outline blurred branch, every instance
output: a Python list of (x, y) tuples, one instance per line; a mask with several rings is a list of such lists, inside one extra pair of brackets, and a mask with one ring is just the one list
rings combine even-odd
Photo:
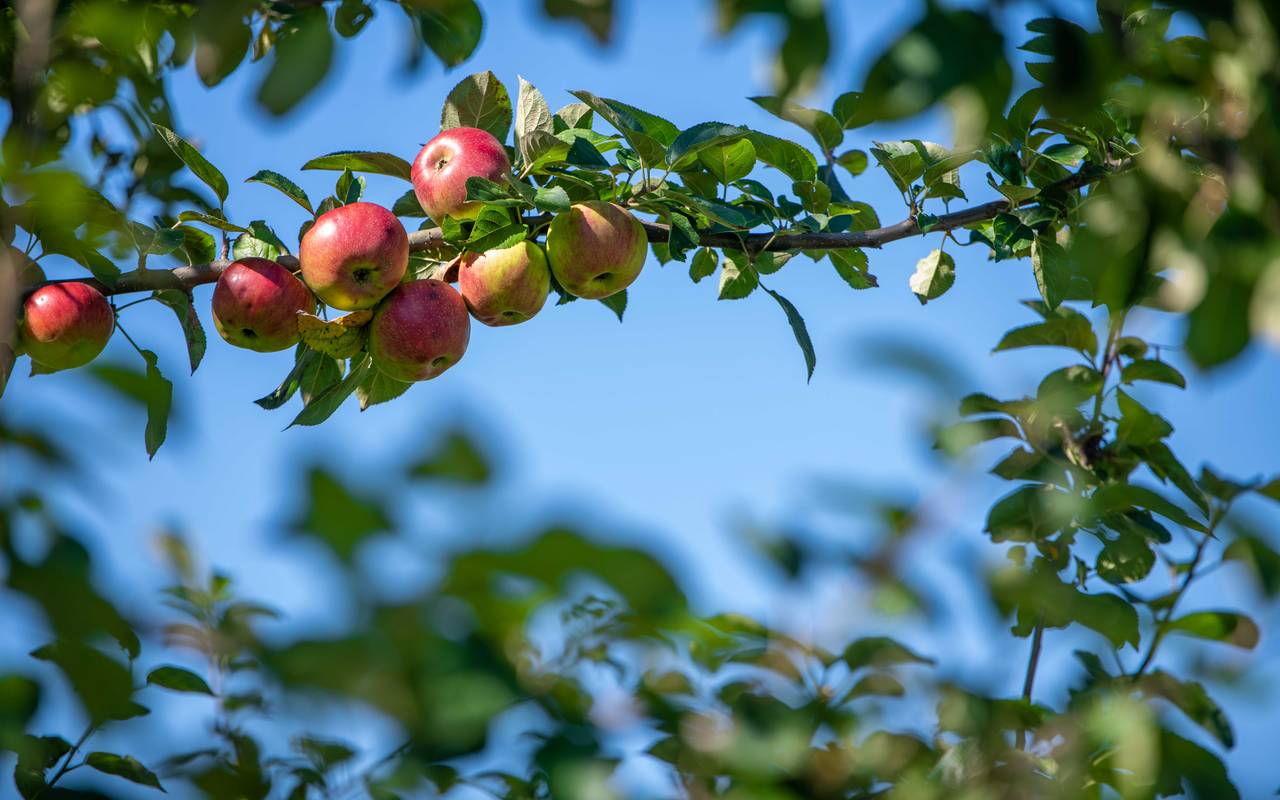
[[(831, 232), (706, 233), (699, 236), (699, 246), (746, 251), (751, 253), (808, 250), (835, 250), (853, 248), (878, 248), (893, 242), (925, 234), (952, 230), (994, 218), (1017, 207), (1033, 205), (1040, 195), (1075, 191), (1132, 166), (1131, 159), (1105, 167), (1088, 167), (1042, 189), (1040, 194), (1019, 204), (1003, 199), (938, 216), (927, 231), (921, 229), (914, 216), (888, 226), (863, 231)], [(167, 289), (189, 289), (198, 285), (216, 282), (222, 271), (232, 262), (221, 260), (206, 264), (177, 267), (171, 270), (141, 270), (122, 274), (114, 286), (109, 287), (91, 278), (64, 279), (88, 283), (108, 295), (133, 293)], [(410, 251), (420, 252), (437, 248), (444, 240), (439, 227), (409, 233)], [(663, 223), (642, 221), (650, 243), (667, 243), (671, 228)], [(526, 223), (535, 228), (550, 221), (550, 214), (525, 219)], [(283, 255), (277, 261), (295, 271), (299, 264), (294, 256)]]

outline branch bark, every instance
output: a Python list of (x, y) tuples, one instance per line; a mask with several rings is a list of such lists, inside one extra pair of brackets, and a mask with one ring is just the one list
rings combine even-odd
[[(1130, 167), (1132, 162), (1123, 162), (1107, 168), (1088, 167), (1044, 188), (1039, 195), (1020, 203), (998, 200), (939, 216), (927, 231), (921, 229), (916, 218), (911, 217), (888, 226), (868, 230), (847, 232), (713, 233), (701, 234), (699, 245), (724, 249), (743, 250), (754, 253), (766, 251), (829, 250), (853, 248), (878, 248), (895, 241), (936, 232), (948, 231), (991, 219), (1013, 208), (1035, 204), (1041, 196), (1073, 192)], [(206, 264), (178, 267), (168, 270), (142, 270), (122, 274), (112, 288), (92, 278), (71, 279), (92, 285), (108, 296), (166, 289), (190, 289), (196, 286), (215, 282), (231, 261), (219, 260)], [(420, 252), (432, 249), (443, 241), (441, 229), (433, 228), (409, 233), (410, 251)], [(663, 223), (642, 221), (648, 240), (652, 243), (665, 243), (669, 240), (670, 227)], [(298, 263), (294, 256), (284, 255), (277, 260), (291, 269), (298, 269)], [(548, 222), (550, 217), (546, 215), (528, 220), (535, 224)]]

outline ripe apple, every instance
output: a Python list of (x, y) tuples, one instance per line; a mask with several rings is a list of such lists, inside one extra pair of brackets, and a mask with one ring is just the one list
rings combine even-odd
[(463, 297), (449, 284), (432, 278), (404, 283), (395, 288), (377, 308), (369, 327), (369, 350), (378, 369), (387, 377), (405, 382), (428, 380), (438, 376), (462, 358), (469, 342), (470, 320)]
[(483, 254), (467, 253), (460, 261), (458, 280), (460, 292), (471, 314), (479, 321), (490, 326), (503, 326), (515, 324), (530, 319), (543, 307), (549, 292), (550, 276), (545, 255), (537, 244), (526, 240), (508, 248), (487, 251)]
[(407, 233), (398, 219), (388, 209), (371, 203), (358, 202), (335, 208), (321, 215), (300, 241), (299, 256), (303, 280), (324, 303), (341, 310), (359, 310), (373, 307), (400, 282), (407, 268), (409, 248)]
[(220, 276), (213, 293), (212, 308), (214, 323), (219, 334), (231, 345), (261, 352), (276, 352), (295, 345), (299, 340), (297, 312), (314, 310), (314, 300), (308, 288), (286, 268), (275, 261), (247, 256), (232, 263)]
[(482, 129), (470, 127), (458, 127), (442, 131), (422, 148), (412, 165), (411, 176), (417, 198), (428, 215), (437, 221), (448, 215), (456, 219), (472, 219), (478, 212), (480, 204), (467, 202), (467, 179), (476, 176), (499, 182), (512, 170), (505, 148), (493, 135)]
[(647, 253), (646, 234), (641, 222), (620, 206), (602, 201), (589, 201), (573, 205), (569, 211), (557, 215), (550, 224), (546, 238), (547, 254), (551, 271), (562, 287), (577, 297), (595, 299), (608, 297), (624, 289), (634, 281), (642, 269)]
[(49, 369), (58, 370), (83, 366), (93, 360), (105, 347), (114, 329), (114, 312), (104, 296), (96, 288), (80, 282), (60, 282), (43, 286), (31, 294), (24, 303), (23, 318), (20, 328), (21, 344), (32, 360)]

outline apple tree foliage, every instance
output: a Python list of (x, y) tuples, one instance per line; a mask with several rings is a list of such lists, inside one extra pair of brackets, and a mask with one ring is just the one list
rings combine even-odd
[[(756, 13), (780, 17), (777, 93), (751, 100), (789, 126), (767, 132), (720, 120), (685, 124), (582, 89), (558, 109), (523, 79), (512, 92), (488, 71), (463, 78), (445, 100), (440, 126), (480, 126), (510, 145), (515, 172), (504, 182), (471, 179), (467, 193), (485, 208), (473, 222), (428, 222), (413, 196), (365, 198), (365, 173), (409, 178), (407, 155), (342, 149), (297, 166), (337, 172), (333, 194), (309, 198), (282, 168), (228, 178), (179, 133), (168, 104), (166, 76), (189, 61), (211, 86), (249, 60), (268, 59), (256, 98), (266, 110), (283, 114), (325, 78), (335, 37), (356, 37), (372, 13), (404, 12), (410, 61), (465, 62), (479, 40), (483, 17), (474, 1), (193, 3), (17, 2), (0, 11), (3, 88), (12, 112), (4, 143), (2, 324), (48, 258), (75, 263), (112, 297), (119, 318), (131, 302), (156, 301), (173, 308), (195, 370), (206, 347), (192, 289), (213, 280), (229, 256), (288, 259), (296, 233), (270, 221), (236, 219), (227, 206), (233, 179), (281, 191), (311, 215), (364, 198), (383, 202), (412, 224), (410, 277), (447, 277), (457, 256), (542, 237), (551, 218), (579, 200), (609, 199), (643, 218), (656, 261), (717, 282), (720, 300), (767, 296), (787, 319), (811, 375), (817, 360), (800, 311), (783, 294), (790, 262), (820, 263), (857, 303), (883, 282), (872, 273), (873, 251), (900, 239), (921, 250), (907, 287), (928, 304), (961, 280), (952, 253), (969, 245), (1031, 269), (1040, 295), (1025, 301), (1027, 321), (995, 342), (995, 352), (1041, 347), (1047, 373), (1018, 397), (970, 393), (935, 435), (939, 451), (956, 458), (989, 441), (1009, 446), (991, 470), (1011, 486), (989, 509), (984, 534), (1008, 556), (983, 576), (983, 594), (1028, 645), (1023, 691), (996, 694), (955, 679), (944, 653), (877, 635), (820, 645), (743, 616), (699, 614), (666, 564), (637, 548), (603, 543), (570, 528), (550, 528), (511, 546), (456, 549), (417, 592), (387, 599), (358, 557), (373, 541), (402, 536), (413, 527), (393, 497), (458, 485), (483, 492), (492, 471), (483, 452), (456, 433), (399, 471), (394, 493), (372, 494), (318, 465), (298, 477), (305, 496), (287, 531), (322, 544), (340, 567), (353, 611), (345, 632), (283, 641), (261, 634), (274, 611), (237, 595), (229, 577), (200, 569), (177, 535), (163, 538), (174, 573), (163, 616), (132, 617), (94, 586), (90, 554), (39, 490), (75, 469), (47, 432), (0, 427), (5, 448), (30, 468), (0, 494), (2, 585), (40, 610), (51, 641), (0, 678), (0, 749), (14, 754), (14, 788), (24, 797), (106, 797), (67, 785), (173, 788), (219, 798), (408, 797), (472, 787), (504, 798), (595, 798), (628, 793), (613, 773), (636, 759), (660, 766), (672, 797), (1239, 797), (1219, 755), (1236, 736), (1205, 675), (1181, 674), (1162, 654), (1169, 639), (1202, 639), (1207, 661), (1259, 643), (1260, 627), (1241, 611), (1192, 602), (1201, 576), (1220, 567), (1249, 577), (1267, 602), (1280, 593), (1280, 556), (1239, 506), (1280, 497), (1278, 480), (1240, 480), (1184, 464), (1168, 443), (1174, 425), (1142, 403), (1150, 388), (1185, 389), (1184, 374), (1124, 324), (1136, 307), (1177, 315), (1190, 362), (1206, 370), (1233, 360), (1258, 337), (1280, 334), (1280, 14), (1265, 2), (1153, 3), (1100, 0), (1096, 24), (1037, 17), (1014, 39), (1001, 8), (958, 10), (932, 3), (874, 59), (861, 84), (822, 109), (801, 100), (828, 57), (831, 35), (823, 3), (718, 2), (725, 29)], [(302, 396), (294, 424), (321, 423), (354, 394), (365, 407), (404, 392), (369, 368), (360, 319), (308, 321), (293, 369), (259, 404), (274, 409)], [(860, 513), (878, 535), (870, 550), (838, 554), (891, 606), (908, 615), (933, 616), (902, 548), (929, 525), (921, 507), (888, 500)], [(203, 699), (210, 736), (199, 750), (116, 753), (94, 747), (104, 728), (146, 730), (150, 708), (175, 691)], [(395, 749), (370, 753), (325, 733), (282, 734), (299, 701), (360, 703), (402, 735)], [(144, 367), (91, 364), (91, 375), (146, 407), (148, 452), (162, 445), (172, 390), (153, 353), (132, 340)], [(952, 114), (956, 141), (862, 141), (857, 131), (939, 108)], [(33, 728), (48, 688), (45, 668), (59, 672), (82, 706), (81, 730)], [(1035, 683), (1043, 650), (1064, 634), (1079, 646), (1071, 679), (1050, 691)], [(576, 17), (602, 39), (612, 28), (612, 2), (546, 1), (548, 15)], [(857, 198), (858, 177), (874, 164), (901, 193), (903, 209), (875, 209)], [(782, 538), (773, 553), (793, 577), (831, 557)], [(525, 727), (529, 744), (490, 762), (495, 726)], [(123, 117), (135, 141), (107, 144), (93, 126), (103, 113)], [(89, 136), (92, 168), (68, 160), (74, 130)], [(602, 300), (621, 320), (628, 297)], [(1011, 46), (1028, 55), (1016, 76)], [(642, 753), (621, 742), (642, 734)]]

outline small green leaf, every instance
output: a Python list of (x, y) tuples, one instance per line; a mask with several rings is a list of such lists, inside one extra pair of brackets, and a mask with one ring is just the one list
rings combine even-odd
[(1034, 240), (1031, 250), (1031, 257), (1034, 276), (1044, 302), (1051, 309), (1056, 309), (1068, 296), (1072, 276), (1065, 249), (1050, 237), (1040, 236)]
[(188, 142), (171, 130), (154, 123), (153, 127), (174, 153), (197, 177), (214, 191), (221, 204), (226, 201), (229, 191), (228, 183), (222, 173), (215, 167)]
[(879, 286), (876, 277), (868, 272), (868, 258), (863, 250), (855, 248), (839, 250), (828, 251), (828, 256), (838, 275), (853, 289), (862, 290)]
[(832, 153), (844, 139), (844, 126), (832, 115), (823, 111), (802, 107), (782, 98), (765, 96), (748, 98), (753, 102), (775, 116), (799, 126), (812, 135), (824, 152)]
[(312, 205), (304, 190), (291, 180), (279, 173), (269, 170), (260, 170), (244, 182), (249, 183), (262, 183), (276, 189), (302, 207), (309, 213), (314, 214)]
[(194, 306), (192, 296), (189, 291), (170, 289), (154, 291), (153, 297), (172, 310), (178, 319), (184, 334), (192, 375), (196, 371), (206, 351), (207, 345), (207, 337)]
[(792, 141), (752, 131), (747, 138), (753, 146), (757, 159), (780, 171), (794, 181), (814, 180), (817, 174), (817, 160), (811, 151)]
[(562, 213), (568, 211), (571, 205), (571, 200), (565, 189), (559, 186), (545, 187), (537, 189), (534, 198), (534, 206), (541, 210), (553, 213)]
[(492, 468), (487, 458), (471, 437), (458, 430), (447, 432), (440, 444), (421, 460), (413, 464), (408, 471), (409, 478), (436, 480), (470, 484), (486, 484), (492, 476)]
[(338, 151), (312, 159), (302, 166), (302, 170), (327, 170), (342, 171), (346, 170), (397, 177), (407, 181), (411, 181), (411, 164), (398, 156), (383, 152), (361, 151)]
[(1040, 323), (1024, 326), (1008, 331), (994, 349), (995, 352), (1013, 349), (1042, 346), (1057, 347), (1065, 347), (1096, 356), (1097, 346), (1096, 334), (1087, 319), (1081, 315), (1073, 313), (1064, 317), (1051, 317)]
[(356, 394), (362, 412), (374, 405), (390, 401), (403, 395), (414, 384), (398, 381), (386, 376), (378, 370), (374, 369), (368, 375), (356, 388)]
[(146, 680), (148, 684), (184, 693), (198, 693), (212, 696), (213, 692), (203, 678), (188, 670), (179, 667), (169, 666), (163, 666), (152, 670), (148, 675)]
[(414, 190), (408, 190), (396, 200), (391, 209), (392, 213), (396, 216), (400, 217), (419, 218), (426, 218), (426, 213), (422, 208)]
[(299, 381), (308, 364), (320, 356), (317, 352), (300, 344), (295, 351), (295, 365), (278, 387), (267, 395), (254, 401), (258, 406), (269, 411), (278, 408), (288, 401), (299, 388)]
[(779, 305), (783, 309), (796, 341), (802, 352), (806, 366), (807, 376), (807, 382), (811, 380), (816, 364), (816, 356), (813, 345), (803, 318), (793, 304), (783, 296), (767, 287), (762, 287)]
[(258, 102), (271, 113), (278, 116), (290, 110), (319, 85), (328, 71), (332, 62), (334, 45), (326, 11), (316, 8), (295, 11), (275, 47), (272, 66), (260, 86), (257, 95)]
[(302, 409), (288, 427), (299, 426), (312, 426), (320, 424), (329, 418), (355, 390), (358, 385), (365, 379), (369, 371), (375, 368), (367, 355), (353, 365), (346, 377), (341, 381), (320, 392), (315, 398)]
[(941, 296), (952, 287), (955, 281), (955, 263), (950, 255), (941, 250), (933, 250), (930, 254), (918, 262), (915, 271), (909, 280), (909, 286), (922, 305)]
[(751, 294), (757, 286), (759, 281), (757, 274), (747, 255), (740, 251), (726, 251), (721, 266), (718, 299), (723, 300), (742, 299)]
[(515, 115), (515, 138), (517, 147), (526, 165), (532, 165), (547, 148), (538, 141), (560, 142), (554, 136), (554, 127), (551, 114), (545, 99), (540, 91), (522, 77), (519, 77), (519, 92)]
[(711, 173), (720, 184), (728, 184), (745, 177), (751, 172), (756, 160), (756, 151), (750, 140), (738, 139), (728, 143), (700, 149), (697, 153), (697, 161)]
[(1060, 143), (1049, 146), (1039, 154), (1064, 166), (1073, 168), (1078, 166), (1088, 154), (1087, 148), (1082, 145), (1070, 143)]
[(458, 127), (475, 127), (488, 131), (500, 142), (505, 141), (512, 126), (512, 104), (506, 88), (491, 70), (467, 76), (450, 91), (442, 110), (440, 126), (442, 130)]
[(673, 170), (680, 170), (692, 165), (702, 150), (727, 145), (742, 139), (749, 132), (744, 128), (718, 122), (705, 122), (689, 128), (681, 132), (667, 149), (667, 163), (671, 165)]
[(435, 3), (405, 3), (401, 6), (407, 13), (416, 18), (423, 41), (447, 68), (460, 65), (472, 55), (479, 43), (484, 25), (483, 16), (475, 0), (451, 0), (447, 4)]
[(1200, 611), (1185, 615), (1168, 623), (1167, 630), (1203, 639), (1223, 642), (1245, 649), (1253, 649), (1259, 641), (1259, 629), (1253, 620), (1240, 613), (1224, 611)]
[(623, 316), (627, 305), (627, 290), (624, 289), (614, 294), (598, 300), (613, 312), (617, 317), (620, 324), (623, 320)]
[(708, 277), (714, 273), (718, 265), (719, 259), (718, 251), (706, 247), (697, 249), (690, 264), (689, 275), (693, 283), (698, 283), (704, 278)]
[(156, 775), (133, 757), (97, 751), (88, 754), (85, 758), (86, 765), (102, 773), (123, 778), (134, 783), (151, 787), (164, 791)]
[(1165, 362), (1156, 360), (1143, 359), (1134, 361), (1123, 368), (1121, 374), (1121, 380), (1126, 383), (1132, 383), (1138, 381), (1150, 381), (1168, 384), (1182, 388), (1186, 388), (1186, 380), (1179, 370)]

